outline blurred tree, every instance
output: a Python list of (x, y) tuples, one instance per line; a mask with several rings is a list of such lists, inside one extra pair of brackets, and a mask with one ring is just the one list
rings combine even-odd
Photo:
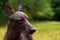
[(8, 2), (12, 9), (15, 11), (18, 9), (18, 5), (21, 4), (22, 4), (23, 11), (28, 14), (31, 19), (38, 20), (50, 20), (54, 14), (54, 11), (53, 13), (50, 3), (51, 5), (51, 0), (0, 0), (0, 12), (1, 10), (0, 16), (1, 20), (0, 18), (0, 23), (6, 21), (6, 18), (4, 10), (4, 3), (7, 2)]
[(51, 0), (52, 2), (52, 4), (51, 5), (55, 13), (54, 17), (53, 15), (53, 20), (60, 21), (60, 0)]
[(0, 0), (0, 25), (3, 21), (3, 23), (7, 20), (4, 18), (6, 18), (4, 10), (4, 6), (5, 2), (8, 2), (8, 0)]
[[(19, 3), (21, 3), (23, 7), (23, 11), (29, 15), (32, 19), (37, 20), (35, 19), (39, 20), (37, 19), (42, 20), (46, 20), (51, 19), (54, 14), (50, 5), (50, 0), (22, 0), (24, 1), (20, 0), (16, 1), (18, 0), (9, 0), (9, 2), (12, 8), (16, 11)], [(42, 14), (43, 14), (43, 15), (42, 16)]]

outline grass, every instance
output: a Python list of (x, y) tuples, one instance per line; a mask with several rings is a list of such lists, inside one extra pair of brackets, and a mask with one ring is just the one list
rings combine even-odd
[[(34, 27), (35, 29), (36, 27), (36, 31), (33, 35), (33, 40), (60, 40), (60, 22), (56, 22), (52, 21), (51, 22), (47, 21), (48, 22), (31, 22)], [(3, 40), (4, 35), (6, 31), (6, 27), (3, 27), (7, 25), (5, 25), (2, 27), (0, 27), (0, 40)]]
[(6, 32), (6, 27), (5, 26), (7, 25), (2, 26), (4, 27), (0, 27), (0, 40), (3, 40), (5, 32)]
[(33, 39), (36, 40), (60, 40), (60, 22), (52, 22), (54, 21), (50, 22), (49, 21), (47, 22), (39, 22), (33, 23), (35, 22), (32, 23), (36, 29), (36, 31), (33, 35)]

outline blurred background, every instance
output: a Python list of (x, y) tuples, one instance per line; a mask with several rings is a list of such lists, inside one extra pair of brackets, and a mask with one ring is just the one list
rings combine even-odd
[(3, 40), (4, 34), (5, 34), (8, 23), (8, 19), (5, 12), (4, 7), (5, 2), (9, 3), (9, 4), (14, 11), (17, 11), (19, 3), (20, 4), (22, 4), (23, 12), (24, 12), (30, 17), (30, 21), (32, 25), (36, 28), (36, 31), (33, 35), (33, 40), (60, 40), (60, 0), (0, 0), (0, 40)]

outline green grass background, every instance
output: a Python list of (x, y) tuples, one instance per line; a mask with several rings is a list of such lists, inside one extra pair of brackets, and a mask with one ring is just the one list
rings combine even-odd
[[(35, 29), (36, 27), (36, 31), (33, 35), (33, 40), (60, 40), (60, 22), (50, 21), (41, 22), (37, 21), (38, 22), (31, 22), (31, 23), (34, 27)], [(3, 40), (5, 32), (6, 32), (7, 24), (0, 27), (0, 40)]]

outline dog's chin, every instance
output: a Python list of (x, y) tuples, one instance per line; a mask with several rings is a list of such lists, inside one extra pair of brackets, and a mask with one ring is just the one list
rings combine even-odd
[(32, 35), (30, 34), (26, 35), (28, 34), (22, 33), (21, 32), (21, 36), (22, 40), (30, 40), (31, 39), (32, 40)]
[(21, 36), (22, 40), (27, 40), (27, 38), (25, 34), (23, 33), (21, 33)]

